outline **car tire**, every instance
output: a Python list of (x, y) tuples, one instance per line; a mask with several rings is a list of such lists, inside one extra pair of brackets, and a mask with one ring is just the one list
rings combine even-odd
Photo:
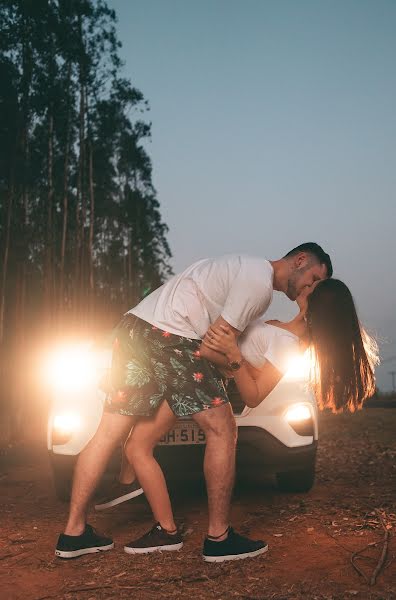
[(313, 465), (308, 468), (286, 472), (280, 472), (276, 474), (277, 485), (279, 490), (286, 493), (302, 493), (310, 491), (314, 484), (315, 478), (315, 466)]
[(57, 498), (62, 501), (66, 502), (70, 500), (74, 468), (76, 460), (75, 456), (58, 455), (50, 452), (50, 460), (52, 469), (54, 486)]

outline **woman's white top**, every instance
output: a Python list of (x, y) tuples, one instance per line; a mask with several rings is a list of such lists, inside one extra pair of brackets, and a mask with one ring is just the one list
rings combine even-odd
[(283, 374), (289, 369), (291, 359), (299, 352), (299, 337), (280, 327), (266, 323), (263, 319), (258, 319), (249, 325), (239, 339), (239, 347), (244, 358), (253, 366), (259, 369), (268, 361)]

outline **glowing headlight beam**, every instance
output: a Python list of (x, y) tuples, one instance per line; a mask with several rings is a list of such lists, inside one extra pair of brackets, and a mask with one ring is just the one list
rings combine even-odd
[(51, 387), (61, 392), (70, 392), (82, 390), (94, 384), (96, 375), (94, 356), (88, 343), (79, 345), (67, 346), (59, 348), (49, 355), (44, 365), (44, 378)]
[(69, 434), (73, 432), (78, 431), (81, 427), (81, 419), (80, 415), (72, 413), (67, 413), (63, 414), (58, 414), (54, 416), (53, 423), (53, 428), (57, 433), (64, 434)]
[(297, 404), (292, 406), (286, 411), (285, 416), (286, 421), (290, 423), (292, 422), (294, 423), (303, 421), (311, 418), (311, 413), (310, 409), (307, 405), (303, 404)]

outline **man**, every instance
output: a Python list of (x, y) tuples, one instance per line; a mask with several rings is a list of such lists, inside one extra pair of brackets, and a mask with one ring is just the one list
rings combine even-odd
[[(229, 526), (229, 514), (235, 467), (236, 425), (219, 373), (212, 363), (213, 353), (202, 341), (210, 325), (228, 325), (238, 336), (253, 319), (263, 316), (272, 300), (273, 289), (285, 293), (289, 299), (295, 300), (302, 290), (317, 281), (332, 276), (331, 260), (321, 247), (313, 243), (306, 243), (295, 248), (279, 260), (269, 261), (260, 258), (236, 255), (198, 261), (152, 293), (126, 315), (119, 325), (113, 355), (112, 380), (113, 388), (97, 432), (81, 454), (76, 465), (69, 517), (64, 534), (60, 535), (56, 550), (57, 557), (72, 558), (83, 554), (111, 549), (114, 545), (112, 540), (96, 533), (86, 522), (88, 503), (103, 473), (113, 450), (128, 433), (140, 416), (152, 416), (165, 398), (176, 416), (192, 416), (206, 435), (206, 444), (204, 467), (208, 498), (209, 524), (203, 555), (206, 560), (218, 561), (255, 556), (267, 550), (265, 542), (251, 540), (235, 533)], [(149, 548), (167, 550), (181, 549), (182, 541), (173, 525), (159, 523), (156, 528), (162, 540)], [(241, 364), (229, 364), (228, 369), (237, 370)]]

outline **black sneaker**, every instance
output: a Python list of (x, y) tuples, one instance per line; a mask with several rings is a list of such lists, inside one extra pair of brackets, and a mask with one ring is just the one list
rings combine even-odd
[(175, 551), (180, 550), (183, 546), (183, 542), (180, 534), (177, 530), (176, 534), (171, 534), (164, 530), (159, 523), (156, 523), (151, 530), (136, 540), (132, 541), (124, 547), (124, 552), (131, 554), (140, 554), (149, 553), (157, 551)]
[(60, 534), (56, 548), (55, 553), (57, 557), (68, 559), (91, 553), (106, 551), (114, 548), (113, 540), (96, 533), (92, 526), (87, 524), (82, 535), (72, 536), (64, 534)]
[(123, 484), (115, 481), (111, 488), (106, 495), (102, 498), (98, 504), (95, 504), (95, 510), (100, 511), (115, 506), (140, 495), (144, 493), (138, 481), (136, 480), (130, 484)]
[(232, 560), (243, 559), (260, 555), (268, 550), (268, 544), (262, 540), (254, 541), (249, 539), (234, 532), (231, 526), (228, 531), (228, 537), (222, 541), (214, 541), (207, 537), (204, 542), (203, 553), (204, 560), (208, 562), (222, 562)]

